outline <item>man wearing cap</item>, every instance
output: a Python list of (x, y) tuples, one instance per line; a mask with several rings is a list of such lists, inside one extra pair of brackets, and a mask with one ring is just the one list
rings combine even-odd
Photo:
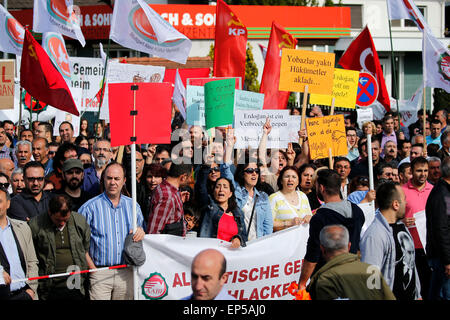
[(63, 163), (62, 178), (63, 176), (62, 184), (61, 188), (54, 193), (59, 194), (64, 194), (68, 196), (71, 200), (72, 205), (70, 210), (77, 212), (80, 207), (87, 201), (91, 198), (88, 193), (81, 188), (83, 184), (84, 174), (84, 168), (81, 160), (77, 159), (68, 159)]
[[(51, 199), (49, 203), (49, 209), (47, 213), (37, 216), (30, 220), (29, 225), (31, 229), (33, 241), (39, 263), (39, 275), (47, 275), (86, 270), (94, 267), (88, 253), (90, 244), (90, 228), (83, 216), (70, 210), (71, 204), (71, 199), (64, 194), (60, 194)], [(45, 279), (39, 282), (38, 291), (39, 298), (42, 300), (56, 300), (60, 299), (71, 300), (80, 300), (84, 298), (85, 294), (85, 283), (87, 278), (84, 273), (68, 277), (58, 277), (50, 279)]]

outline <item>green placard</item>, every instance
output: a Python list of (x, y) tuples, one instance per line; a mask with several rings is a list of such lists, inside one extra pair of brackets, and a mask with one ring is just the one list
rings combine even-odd
[(213, 81), (206, 83), (204, 87), (205, 103), (205, 119), (206, 129), (214, 128), (215, 127), (231, 125), (233, 122), (234, 98), (235, 88), (235, 80), (233, 79), (228, 79)]

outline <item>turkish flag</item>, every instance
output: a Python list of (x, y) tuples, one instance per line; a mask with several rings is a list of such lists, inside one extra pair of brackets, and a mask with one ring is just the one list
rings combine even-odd
[(214, 66), (213, 73), (215, 77), (241, 77), (243, 83), (245, 78), (246, 49), (247, 41), (247, 30), (245, 26), (223, 0), (218, 0), (216, 7), (215, 47), (214, 48)]
[(286, 48), (295, 49), (297, 42), (297, 40), (282, 27), (274, 21), (273, 21), (265, 62), (260, 89), (260, 93), (264, 93), (264, 104), (263, 109), (285, 109), (289, 98), (290, 92), (288, 91), (278, 91), (279, 85), (281, 59), (281, 52), (282, 48)]
[(28, 30), (25, 30), (25, 34), (22, 54), (20, 74), (20, 85), (35, 99), (46, 103), (60, 110), (79, 116), (79, 113), (67, 84), (61, 74), (56, 68), (45, 51), (34, 38)]
[(379, 60), (370, 32), (367, 25), (362, 32), (355, 38), (339, 60), (339, 64), (344, 68), (362, 72), (367, 72), (371, 74), (376, 78), (379, 90), (377, 101), (383, 105), (387, 111), (390, 111), (390, 98), (387, 91), (382, 69)]

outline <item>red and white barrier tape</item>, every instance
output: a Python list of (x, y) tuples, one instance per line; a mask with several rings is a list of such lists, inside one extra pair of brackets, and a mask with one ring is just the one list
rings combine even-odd
[(47, 279), (66, 276), (69, 276), (77, 274), (89, 273), (102, 271), (116, 269), (125, 268), (129, 266), (125, 264), (121, 265), (119, 265), (115, 266), (93, 269), (78, 271), (64, 273), (49, 275), (35, 277), (20, 279), (15, 279), (11, 280), (11, 283), (21, 282), (38, 280), (43, 279)]

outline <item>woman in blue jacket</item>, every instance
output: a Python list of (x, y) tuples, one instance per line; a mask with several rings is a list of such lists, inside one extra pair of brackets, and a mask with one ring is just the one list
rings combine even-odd
[(231, 243), (231, 248), (237, 248), (240, 246), (245, 246), (247, 239), (247, 235), (245, 227), (244, 217), (242, 212), (237, 205), (235, 195), (233, 183), (228, 179), (222, 177), (217, 179), (214, 184), (213, 191), (213, 198), (210, 198), (210, 204), (202, 210), (203, 219), (201, 224), (200, 237), (217, 238)]
[(251, 159), (246, 153), (244, 164), (238, 164), (234, 176), (232, 174), (230, 169), (231, 157), (233, 151), (235, 139), (233, 129), (228, 129), (226, 143), (226, 148), (224, 160), (225, 163), (221, 166), (221, 176), (230, 179), (234, 184), (237, 203), (239, 208), (243, 211), (244, 215), (248, 238), (249, 241), (273, 233), (273, 220), (271, 208), (268, 196), (265, 192), (259, 191), (257, 188), (260, 181), (260, 170), (255, 159)]

